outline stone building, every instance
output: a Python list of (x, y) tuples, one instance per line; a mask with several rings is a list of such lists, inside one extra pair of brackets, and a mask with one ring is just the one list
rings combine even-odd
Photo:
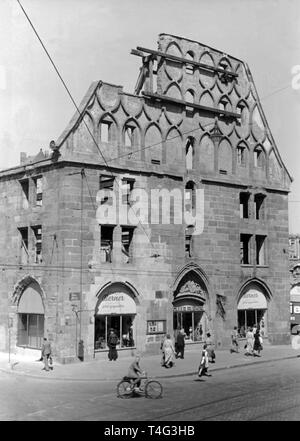
[[(158, 51), (139, 47), (131, 51), (142, 63), (133, 95), (123, 91), (123, 87), (99, 81), (92, 83), (72, 120), (59, 138), (50, 144), (51, 153), (28, 158), (23, 153), (21, 165), (0, 172), (1, 216), (0, 351), (23, 351), (40, 347), (42, 336), (47, 335), (52, 342), (59, 359), (67, 361), (76, 358), (79, 340), (83, 341), (85, 358), (106, 356), (108, 333), (112, 327), (119, 337), (120, 354), (135, 348), (143, 352), (158, 352), (162, 335), (180, 326), (185, 329), (187, 344), (199, 344), (208, 330), (212, 332), (218, 347), (228, 346), (232, 327), (238, 324), (241, 336), (247, 326), (258, 323), (271, 343), (289, 342), (288, 199), (291, 178), (281, 158), (269, 128), (247, 63), (200, 43), (172, 35), (159, 34)], [(112, 210), (117, 205), (117, 216)]]
[(290, 325), (292, 334), (296, 334), (299, 329), (300, 331), (300, 234), (291, 234), (289, 237), (289, 242), (290, 278)]

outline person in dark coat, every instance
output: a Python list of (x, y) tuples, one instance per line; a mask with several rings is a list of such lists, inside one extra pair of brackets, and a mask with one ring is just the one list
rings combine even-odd
[(176, 358), (178, 358), (179, 357), (179, 353), (180, 354), (180, 358), (184, 359), (184, 354), (185, 340), (185, 336), (184, 332), (180, 331), (177, 336), (177, 341)]
[(260, 356), (260, 352), (262, 349), (260, 333), (259, 329), (257, 329), (255, 334), (254, 335), (253, 353), (254, 356)]
[(111, 329), (108, 337), (107, 344), (109, 348), (108, 357), (110, 362), (111, 360), (116, 361), (118, 357), (118, 355), (116, 347), (118, 343), (118, 338), (113, 329)]
[(41, 351), (44, 363), (44, 367), (43, 370), (49, 371), (49, 360), (51, 357), (52, 351), (50, 342), (46, 339), (48, 338), (44, 338), (44, 339)]

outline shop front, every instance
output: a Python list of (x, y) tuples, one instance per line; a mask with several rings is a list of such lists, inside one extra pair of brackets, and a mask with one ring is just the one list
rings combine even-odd
[(205, 292), (198, 283), (192, 280), (189, 280), (181, 285), (178, 291), (175, 295), (173, 305), (173, 325), (174, 333), (176, 329), (184, 329), (186, 341), (188, 343), (199, 342), (203, 341), (205, 335), (208, 328), (207, 315), (205, 311), (206, 296)]
[(291, 333), (293, 334), (297, 334), (298, 330), (300, 330), (300, 286), (298, 283), (297, 285), (293, 286), (290, 292), (290, 315)]
[(95, 313), (95, 351), (108, 350), (107, 341), (111, 328), (115, 332), (118, 338), (118, 349), (134, 348), (136, 344), (136, 329), (135, 325), (136, 311), (136, 302), (133, 294), (125, 285), (119, 284), (114, 284), (104, 290), (97, 303)]
[(267, 336), (267, 312), (268, 308), (267, 299), (263, 291), (260, 287), (256, 286), (249, 286), (243, 293), (238, 303), (238, 332), (241, 338), (246, 336), (247, 328), (255, 326), (253, 325), (259, 326), (262, 336)]

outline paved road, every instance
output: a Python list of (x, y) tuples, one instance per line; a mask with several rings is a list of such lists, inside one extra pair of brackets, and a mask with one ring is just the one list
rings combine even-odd
[(213, 376), (201, 379), (193, 377), (184, 377), (163, 380), (164, 394), (163, 399), (155, 400), (138, 397), (127, 400), (117, 399), (115, 391), (116, 383), (107, 381), (99, 382), (46, 381), (0, 373), (0, 420), (43, 421), (75, 420), (134, 421), (188, 421), (212, 420), (216, 421), (279, 420), (300, 420), (300, 358), (296, 359), (273, 362), (252, 366), (214, 372)]

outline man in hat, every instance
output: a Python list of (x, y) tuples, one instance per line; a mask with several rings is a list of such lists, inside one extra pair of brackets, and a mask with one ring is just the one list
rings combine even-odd
[(48, 338), (44, 338), (42, 349), (41, 351), (44, 363), (44, 370), (49, 371), (49, 358), (51, 358), (52, 351), (50, 342), (46, 339)]
[(118, 355), (116, 347), (118, 343), (118, 338), (114, 331), (114, 329), (110, 329), (110, 333), (108, 337), (107, 344), (109, 348), (109, 349), (108, 355), (109, 361), (116, 361), (118, 357)]

